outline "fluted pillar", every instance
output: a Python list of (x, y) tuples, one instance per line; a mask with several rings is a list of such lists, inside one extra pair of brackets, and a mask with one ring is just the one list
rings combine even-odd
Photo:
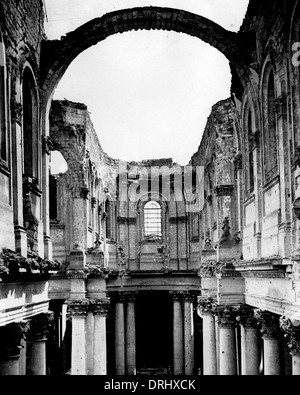
[(89, 301), (85, 299), (79, 300), (68, 300), (68, 310), (72, 318), (71, 353), (71, 375), (86, 375), (86, 338), (85, 333), (87, 312), (88, 314)]
[(126, 375), (136, 375), (136, 332), (135, 311), (135, 307), (136, 293), (127, 293), (127, 298), (126, 321)]
[(90, 301), (90, 308), (93, 313), (94, 317), (94, 323), (93, 346), (93, 375), (107, 375), (107, 353), (106, 346), (107, 348), (106, 339), (106, 319), (110, 303), (108, 299), (103, 299), (99, 300)]
[(215, 321), (215, 317), (214, 313), (215, 309), (215, 305), (213, 300), (203, 299), (200, 297), (198, 300), (198, 315), (202, 318), (203, 324), (203, 375), (217, 375), (217, 355)]
[(292, 375), (300, 375), (300, 321), (292, 321), (286, 317), (280, 317), (280, 327), (285, 333), (288, 338), (288, 345), (292, 358)]
[(20, 375), (20, 351), (22, 346), (21, 344), (29, 327), (29, 322), (21, 322), (8, 325), (4, 327), (0, 328), (0, 375)]
[(241, 375), (259, 375), (259, 369), (261, 357), (261, 353), (260, 349), (258, 327), (258, 322), (254, 316), (254, 309), (243, 305), (240, 309), (238, 314), (237, 319), (241, 326)]
[(184, 357), (183, 334), (183, 322), (182, 301), (182, 297), (180, 292), (171, 292), (173, 299), (173, 369), (174, 375), (184, 375)]
[(194, 326), (193, 307), (194, 297), (191, 293), (183, 294), (184, 318), (184, 353), (185, 371), (185, 375), (194, 375)]
[(236, 340), (236, 336), (235, 332), (236, 324), (236, 311), (232, 307), (228, 306), (218, 310), (219, 341), (220, 375), (237, 375), (237, 363)]
[(54, 317), (53, 313), (41, 314), (33, 318), (30, 322), (30, 328), (26, 335), (26, 375), (46, 375), (46, 347), (47, 335), (51, 329), (51, 324), (53, 321)]
[(255, 310), (255, 316), (261, 325), (261, 333), (263, 334), (264, 352), (264, 375), (281, 375), (280, 348), (279, 341), (280, 333), (279, 320), (279, 316), (266, 311)]
[(116, 375), (125, 375), (125, 322), (124, 307), (125, 297), (120, 294), (117, 297), (115, 304), (115, 369)]

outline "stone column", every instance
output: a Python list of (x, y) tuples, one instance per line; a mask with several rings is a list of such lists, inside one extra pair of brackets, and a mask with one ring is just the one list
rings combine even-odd
[(200, 300), (202, 298), (198, 298), (199, 305), (198, 306), (198, 315), (202, 318), (203, 322), (203, 375), (217, 375), (217, 354), (216, 341), (215, 318), (214, 312), (215, 310), (215, 305), (213, 299)]
[(86, 319), (88, 311), (89, 301), (86, 299), (79, 300), (68, 300), (68, 310), (72, 318), (72, 333), (71, 344), (72, 342), (71, 351), (71, 375), (86, 375), (86, 338), (85, 334), (86, 324)]
[(220, 375), (237, 375), (237, 364), (236, 341), (236, 336), (235, 332), (236, 324), (236, 312), (234, 308), (230, 306), (226, 306), (225, 308), (220, 308), (217, 313), (218, 314), (219, 336), (219, 343)]
[(21, 87), (19, 79), (17, 79), (14, 72), (16, 70), (10, 70), (11, 92), (12, 90), (11, 105), (11, 130), (12, 142), (11, 140), (12, 148), (12, 173), (13, 193), (13, 197), (15, 233), (16, 251), (20, 253), (23, 256), (27, 256), (27, 235), (25, 227), (24, 229), (23, 208), (23, 183), (22, 176), (23, 172), (22, 167), (22, 161), (19, 159), (23, 157), (22, 150), (22, 123), (23, 107), (21, 103)]
[(300, 375), (300, 321), (292, 321), (286, 317), (280, 317), (280, 327), (285, 333), (288, 338), (288, 347), (290, 348), (292, 357), (292, 371), (293, 375)]
[(115, 369), (116, 375), (125, 375), (125, 324), (124, 307), (125, 297), (119, 294), (115, 304)]
[(126, 375), (136, 375), (136, 334), (135, 311), (135, 305), (136, 293), (127, 293), (127, 299), (126, 322)]
[(22, 345), (21, 346), (22, 341), (25, 337), (25, 335), (28, 330), (29, 326), (28, 322), (21, 322), (19, 323), (14, 323), (1, 328), (0, 329), (0, 375), (20, 375), (20, 352)]
[(194, 297), (191, 293), (187, 293), (183, 295), (184, 315), (184, 348), (185, 370), (185, 375), (194, 375), (194, 330), (193, 307)]
[(51, 329), (51, 324), (54, 318), (53, 313), (46, 314), (41, 314), (33, 318), (30, 322), (30, 328), (26, 336), (26, 375), (46, 375), (46, 347), (47, 335)]
[(173, 299), (173, 369), (174, 375), (184, 375), (184, 358), (183, 335), (183, 322), (182, 301), (182, 297), (180, 292), (171, 292)]
[(108, 299), (103, 299), (101, 300), (95, 300), (90, 302), (90, 308), (94, 315), (94, 328), (93, 351), (94, 360), (93, 367), (93, 375), (107, 375), (107, 348), (106, 341), (106, 317), (108, 312), (109, 304), (110, 303)]
[(279, 342), (280, 332), (279, 321), (279, 317), (267, 311), (255, 310), (255, 317), (261, 324), (261, 333), (263, 334), (264, 348), (264, 375), (281, 375), (280, 350)]
[(261, 357), (261, 353), (260, 348), (258, 330), (258, 323), (254, 316), (254, 311), (252, 308), (245, 306), (241, 307), (236, 320), (240, 323), (241, 327), (241, 375), (259, 375), (259, 369)]

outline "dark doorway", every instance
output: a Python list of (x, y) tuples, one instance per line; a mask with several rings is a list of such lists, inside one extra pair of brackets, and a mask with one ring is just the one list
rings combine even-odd
[(173, 325), (172, 320), (172, 300), (168, 292), (149, 291), (139, 293), (136, 303), (136, 341), (137, 363), (137, 372), (140, 373), (150, 374), (169, 373), (172, 367), (173, 333), (172, 329)]

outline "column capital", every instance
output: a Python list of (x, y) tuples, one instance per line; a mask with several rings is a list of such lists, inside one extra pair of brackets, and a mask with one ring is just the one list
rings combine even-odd
[(124, 292), (124, 297), (125, 297), (127, 302), (135, 302), (136, 298), (138, 294), (138, 291), (129, 291), (127, 292), (128, 291)]
[(126, 300), (126, 296), (124, 292), (118, 292), (112, 295), (114, 296), (112, 297), (114, 302), (117, 303), (124, 303)]
[(288, 318), (283, 316), (279, 319), (281, 331), (282, 329), (285, 334), (285, 337), (288, 337), (288, 347), (290, 350), (291, 355), (296, 356), (300, 356), (300, 322), (298, 321), (293, 322)]
[(89, 311), (93, 312), (94, 316), (95, 315), (106, 317), (107, 316), (110, 304), (110, 300), (108, 299), (101, 299), (97, 300), (91, 300), (89, 304)]
[(227, 305), (229, 306), (218, 306), (216, 310), (216, 314), (218, 318), (218, 322), (220, 327), (231, 327), (236, 325), (236, 319), (238, 312), (238, 308), (231, 306)]
[(52, 312), (48, 312), (34, 317), (30, 320), (30, 324), (29, 329), (26, 335), (26, 339), (29, 341), (33, 341), (44, 340), (49, 332), (51, 331), (52, 324), (54, 320), (54, 313)]
[(238, 323), (244, 327), (251, 328), (255, 328), (257, 327), (259, 322), (255, 316), (253, 307), (248, 306), (245, 305), (241, 306), (237, 314), (237, 316), (236, 318)]
[(202, 317), (205, 315), (212, 315), (216, 314), (217, 308), (217, 303), (215, 298), (209, 297), (199, 296), (198, 299), (198, 305), (197, 312), (200, 317)]
[(182, 291), (182, 298), (184, 302), (188, 302), (193, 303), (195, 300), (195, 294), (189, 291)]
[(89, 300), (87, 299), (81, 299), (77, 300), (73, 299), (75, 300), (69, 300), (67, 301), (68, 309), (68, 313), (69, 313), (71, 317), (86, 317), (89, 309)]
[(29, 321), (22, 321), (24, 322), (14, 323), (10, 324), (4, 327), (0, 328), (0, 357), (5, 359), (16, 356), (20, 356), (20, 351), (22, 348), (21, 344), (21, 340), (25, 339), (27, 333), (29, 329)]
[(169, 291), (169, 293), (172, 297), (173, 301), (178, 301), (179, 303), (182, 299), (182, 291)]
[(254, 316), (261, 325), (261, 334), (262, 332), (264, 338), (273, 338), (277, 339), (280, 335), (280, 333), (279, 316), (267, 311), (263, 311), (259, 309), (255, 309), (254, 312)]

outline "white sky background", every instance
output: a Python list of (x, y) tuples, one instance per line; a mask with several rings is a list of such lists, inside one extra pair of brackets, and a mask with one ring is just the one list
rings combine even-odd
[[(196, 38), (174, 32), (158, 31), (133, 31), (112, 36), (81, 54), (71, 65), (55, 91), (54, 99), (66, 99), (86, 104), (103, 149), (110, 157), (131, 161), (138, 161), (143, 159), (170, 158), (181, 165), (187, 165), (191, 157), (198, 149), (203, 131), (212, 106), (217, 102), (230, 96), (231, 76), (227, 59), (215, 49)], [(49, 39), (57, 39), (90, 20), (116, 10), (144, 6), (157, 6), (181, 9), (209, 18), (229, 30), (238, 31), (245, 15), (249, 0), (155, 0), (65, 0), (45, 0), (47, 10), (48, 20), (45, 24), (46, 33)]]

